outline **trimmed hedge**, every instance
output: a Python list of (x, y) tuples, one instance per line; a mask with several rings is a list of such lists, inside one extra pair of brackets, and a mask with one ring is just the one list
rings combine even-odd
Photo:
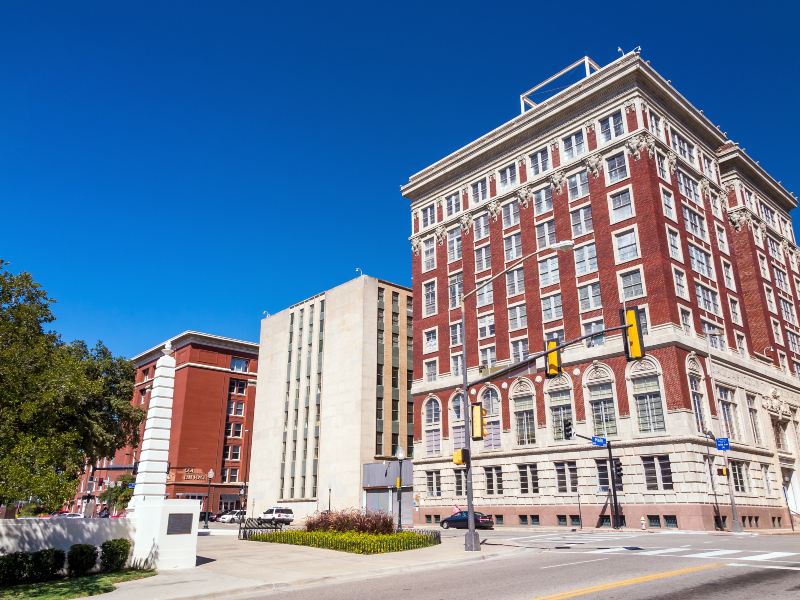
[(122, 569), (125, 565), (130, 554), (131, 548), (131, 544), (130, 540), (123, 538), (119, 538), (106, 541), (101, 544), (101, 571), (114, 571)]
[(258, 541), (298, 545), (342, 551), (360, 554), (374, 554), (407, 550), (428, 547), (440, 543), (440, 539), (436, 532), (425, 533), (417, 532), (400, 532), (388, 534), (375, 534), (355, 532), (286, 530), (255, 534), (248, 539)]
[(0, 556), (0, 586), (6, 586), (28, 581), (29, 575), (31, 571), (31, 553), (17, 552)]
[(96, 566), (98, 555), (98, 547), (88, 544), (75, 544), (70, 547), (67, 555), (69, 575), (74, 576), (81, 576), (85, 575)]
[(65, 562), (66, 554), (63, 550), (51, 548), (34, 552), (30, 554), (31, 562), (28, 577), (30, 582), (43, 582), (55, 578), (63, 569)]
[(383, 534), (391, 534), (394, 530), (394, 524), (392, 516), (383, 512), (374, 512), (364, 513), (358, 510), (352, 509), (351, 510), (329, 511), (313, 514), (306, 519), (306, 531), (336, 531), (340, 532), (353, 531), (362, 533)]

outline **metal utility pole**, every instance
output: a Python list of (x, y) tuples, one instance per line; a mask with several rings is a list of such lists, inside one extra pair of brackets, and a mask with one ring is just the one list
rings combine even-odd
[[(714, 497), (715, 511), (715, 529), (724, 530), (722, 523), (722, 519), (714, 480), (713, 465), (713, 461), (710, 452), (710, 444), (706, 444), (706, 451), (708, 462), (708, 468), (712, 491)], [(706, 437), (712, 440), (716, 439), (710, 429), (705, 432)]]
[(204, 529), (208, 529), (210, 507), (211, 505), (211, 497), (210, 493), (211, 487), (211, 481), (214, 476), (214, 470), (210, 468), (207, 474), (208, 481), (206, 507)]
[(727, 476), (732, 514), (732, 518), (733, 522), (731, 527), (731, 531), (736, 532), (742, 532), (742, 523), (739, 521), (737, 508), (735, 500), (734, 489), (727, 451), (725, 451), (724, 454), (725, 464)]
[(615, 466), (612, 451), (612, 444), (610, 440), (606, 440), (606, 444), (608, 451), (608, 457), (609, 480), (612, 493), (612, 529), (620, 529), (619, 516), (619, 510), (616, 486), (616, 481)]

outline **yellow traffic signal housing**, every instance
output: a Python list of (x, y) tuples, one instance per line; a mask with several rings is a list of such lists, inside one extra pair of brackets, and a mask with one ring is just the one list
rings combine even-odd
[(721, 476), (727, 477), (728, 473), (728, 471), (727, 467), (721, 467), (717, 469), (717, 473), (720, 477)]
[(626, 356), (629, 361), (641, 359), (645, 354), (641, 322), (641, 310), (637, 307), (631, 307), (621, 311), (621, 317), (622, 325), (626, 326), (623, 337)]
[(453, 463), (457, 465), (466, 465), (469, 461), (469, 450), (462, 448), (454, 451), (453, 456)]
[(556, 349), (558, 342), (557, 340), (548, 340), (546, 343), (546, 377), (551, 378), (559, 376), (561, 372), (561, 359), (560, 350)]
[(471, 406), (471, 438), (474, 440), (483, 440), (486, 436), (487, 411), (482, 407), (482, 403), (473, 403)]

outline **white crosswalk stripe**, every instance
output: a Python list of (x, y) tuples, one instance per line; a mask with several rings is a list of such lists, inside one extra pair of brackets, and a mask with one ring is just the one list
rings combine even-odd
[(615, 548), (600, 549), (586, 552), (592, 554), (607, 554), (621, 552), (628, 550), (624, 547), (617, 547)]
[(713, 550), (709, 551), (691, 554), (685, 555), (685, 557), (702, 558), (707, 558), (716, 557), (740, 553), (740, 550)]
[(800, 552), (757, 552), (753, 550), (739, 549), (706, 549), (692, 548), (688, 546), (667, 548), (660, 548), (648, 550), (630, 546), (618, 546), (607, 548), (601, 548), (585, 551), (586, 554), (608, 554), (627, 553), (631, 555), (654, 556), (668, 556), (674, 558), (724, 558), (737, 561), (764, 562), (772, 561), (793, 563), (798, 561), (784, 560), (790, 557), (800, 557)]
[(758, 554), (749, 556), (737, 557), (736, 556), (736, 560), (763, 561), (774, 560), (796, 555), (799, 553), (791, 552), (770, 552), (772, 553)]
[(644, 555), (660, 555), (665, 554), (686, 551), (690, 549), (686, 547), (679, 547), (677, 548), (667, 548), (655, 550), (645, 551), (637, 551), (637, 554)]

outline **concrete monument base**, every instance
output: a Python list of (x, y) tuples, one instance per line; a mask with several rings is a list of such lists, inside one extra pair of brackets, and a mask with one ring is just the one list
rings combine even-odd
[(135, 505), (128, 508), (128, 517), (135, 521), (136, 529), (134, 537), (132, 565), (163, 570), (192, 568), (196, 566), (196, 554), (200, 507), (200, 500), (143, 497)]

